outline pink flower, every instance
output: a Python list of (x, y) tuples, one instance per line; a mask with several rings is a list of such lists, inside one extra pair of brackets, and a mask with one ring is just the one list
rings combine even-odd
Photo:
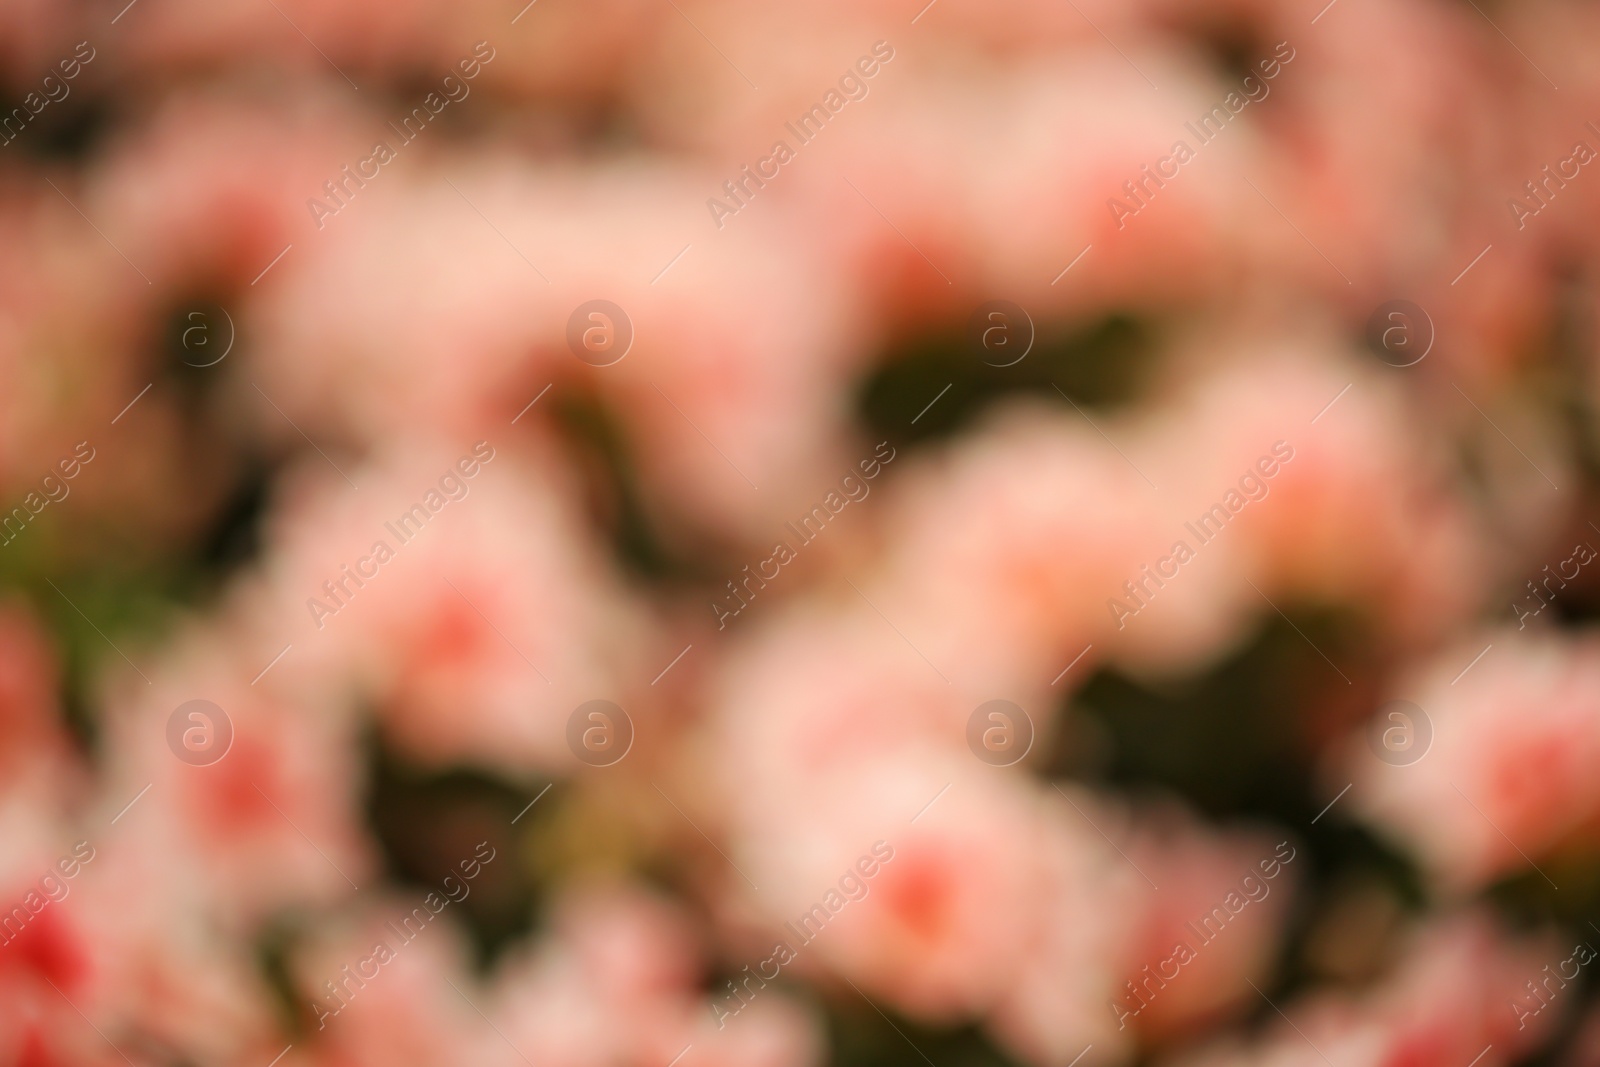
[(1065, 1063), (1092, 1047), (1084, 1062), (1118, 1063), (1130, 1058), (1137, 1031), (1121, 1025), (1111, 1006), (1145, 961), (1135, 949), (1151, 892), (1141, 875), (1101, 835), (1100, 830), (1126, 841), (1126, 811), (1078, 786), (1063, 786), (1062, 792), (1048, 791), (1042, 800), (1046, 825), (1040, 841), (1043, 876), (1040, 912), (1004, 993), (992, 1011), (986, 1027), (998, 1043), (1025, 1062), (1042, 1065)]
[[(71, 853), (84, 861), (58, 913), (81, 965), (81, 978), (60, 988), (101, 1031), (126, 1050), (159, 1048), (198, 1062), (233, 1062), (282, 1050), (269, 992), (257, 968), (251, 944), (240, 935), (240, 913), (256, 906), (264, 891), (240, 900), (197, 859), (194, 852), (149, 825), (167, 816), (152, 802), (159, 784), (114, 824), (102, 820), (81, 829), (87, 840)], [(72, 1012), (71, 1030), (83, 1027), (83, 1017)]]
[(699, 991), (702, 971), (696, 933), (678, 908), (642, 890), (624, 885), (571, 887), (558, 902), (551, 936), (507, 961), (496, 976), (488, 1013), (506, 1040), (489, 1062), (508, 1066), (519, 1061), (506, 1046), (514, 1046), (534, 1061), (558, 1067), (598, 1067), (613, 1063), (669, 1063), (676, 1057), (691, 1067), (755, 1064), (759, 1067), (805, 1067), (818, 1062), (818, 1038), (811, 1020), (778, 990), (764, 989), (732, 1019), (713, 1007), (729, 994), (714, 990), (709, 1004)]
[[(867, 594), (943, 672), (992, 697), (1021, 685), (1043, 687), (1105, 630), (1110, 619), (1104, 602), (1126, 578), (1135, 577), (1140, 559), (1152, 559), (1169, 544), (1154, 518), (1155, 492), (1080, 416), (1065, 406), (1015, 405), (997, 412), (985, 426), (928, 457), (913, 457), (893, 495), (884, 543), (891, 548), (877, 588)], [(1086, 676), (1098, 655), (1074, 669)]]
[[(88, 207), (148, 279), (164, 290), (191, 297), (197, 289), (215, 299), (236, 288), (247, 290), (288, 244), (305, 256), (311, 232), (306, 198), (321, 195), (323, 182), (340, 178), (337, 161), (369, 147), (370, 131), (382, 121), (348, 104), (345, 90), (302, 84), (287, 95), (277, 90), (269, 100), (244, 88), (172, 94), (136, 127), (123, 131), (90, 171)], [(214, 336), (212, 350), (193, 349), (188, 357), (197, 364), (220, 355), (230, 331), (223, 321), (205, 323)], [(240, 304), (229, 302), (235, 330), (245, 325), (238, 316)], [(249, 346), (246, 340), (235, 350), (244, 355)], [(118, 30), (140, 32), (123, 22)]]
[(1133, 809), (1078, 787), (1053, 792), (1046, 849), (1052, 872), (1038, 931), (990, 1025), (999, 1040), (1032, 1063), (1064, 1063), (1092, 1045), (1098, 1063), (1126, 1060), (1137, 1041), (1168, 1041), (1236, 1010), (1254, 995), (1247, 982), (1264, 982), (1296, 877), (1291, 867), (1298, 853), (1290, 841), (1275, 845), (1269, 835), (1209, 832), (1175, 804)]
[(1313, 1065), (1327, 1062), (1399, 1065), (1467, 1062), (1482, 1054), (1484, 1064), (1503, 1065), (1536, 1047), (1557, 1020), (1553, 1010), (1520, 1027), (1515, 1003), (1532, 999), (1522, 985), (1540, 976), (1543, 964), (1560, 962), (1569, 952), (1552, 938), (1512, 939), (1482, 914), (1468, 913), (1440, 918), (1411, 932), (1398, 967), (1385, 981), (1361, 994), (1319, 993), (1282, 1006), (1287, 1021), (1271, 1020), (1266, 1037), (1250, 1046), (1236, 1039), (1224, 1040), (1203, 1051), (1180, 1056), (1173, 1062), (1192, 1067), (1229, 1064)]
[(855, 983), (868, 997), (928, 1021), (978, 1017), (1004, 990), (1033, 930), (1044, 890), (1037, 795), (1023, 780), (996, 772), (968, 754), (909, 748), (838, 768), (788, 800), (787, 810), (735, 841), (734, 860), (758, 889), (748, 899), (766, 936), (751, 935), (764, 950), (781, 941), (796, 955), (793, 966), (820, 979), (834, 974)]
[(851, 776), (877, 760), (920, 756), (931, 749), (961, 752), (967, 720), (982, 697), (968, 697), (954, 690), (865, 605), (795, 604), (753, 633), (722, 661), (710, 700), (712, 715), (695, 760), (713, 774), (720, 794), (742, 798), (726, 809), (729, 822), (759, 831), (767, 819), (790, 817), (801, 798), (813, 794), (820, 784)]
[(71, 822), (14, 801), (0, 806), (0, 829), (8, 845), (0, 866), (0, 1055), (8, 1062), (102, 1062), (101, 1055), (123, 1062), (108, 1042), (129, 1050), (159, 1049), (197, 1061), (220, 1062), (269, 1045), (272, 1029), (266, 994), (245, 944), (233, 937), (232, 899), (216, 895), (189, 855), (164, 849), (158, 835), (140, 832), (126, 821), (111, 823), (115, 810)]
[(1434, 877), (1453, 891), (1468, 890), (1551, 855), (1575, 837), (1588, 838), (1600, 809), (1600, 783), (1590, 771), (1600, 756), (1600, 645), (1592, 635), (1577, 637), (1503, 631), (1460, 642), (1415, 665), (1390, 688), (1390, 696), (1421, 708), (1432, 742), (1419, 761), (1395, 765), (1378, 759), (1372, 746), (1388, 730), (1398, 730), (1392, 750), (1406, 752), (1423, 737), (1423, 727), (1413, 708), (1386, 704), (1377, 709), (1381, 718), (1347, 743), (1340, 765), (1355, 781), (1350, 800), (1363, 817), (1415, 853)]
[(1007, 294), (1037, 314), (1092, 316), (1108, 308), (1167, 307), (1214, 295), (1230, 273), (1254, 259), (1261, 241), (1259, 228), (1239, 224), (1263, 206), (1245, 179), (1267, 165), (1267, 145), (1254, 121), (1240, 117), (1226, 131), (1227, 149), (1210, 146), (1190, 128), (1232, 90), (1183, 52), (1152, 38), (1118, 56), (1095, 34), (1074, 49), (1020, 63), (998, 86), (1005, 99), (981, 110), (981, 126), (967, 135), (985, 150), (960, 154), (971, 166), (970, 222), (976, 254), (988, 291)]
[(1275, 956), (1289, 902), (1300, 876), (1294, 865), (1299, 850), (1281, 834), (1221, 834), (1205, 831), (1183, 810), (1175, 806), (1142, 811), (1126, 849), (1129, 859), (1158, 887), (1151, 894), (1125, 960), (1129, 971), (1116, 998), (1119, 1020), (1129, 1011), (1128, 1021), (1153, 1040), (1194, 1031), (1222, 1016), (1236, 1013), (1256, 996), (1249, 983), (1265, 981)]
[[(1533, 287), (1514, 285), (1503, 295), (1469, 275), (1452, 294), (1449, 284), (1494, 235), (1483, 231), (1487, 222), (1503, 217), (1503, 202), (1471, 191), (1499, 187), (1513, 140), (1508, 133), (1496, 35), (1488, 26), (1444, 5), (1420, 4), (1328, 11), (1311, 31), (1299, 10), (1273, 3), (1261, 38), (1274, 45), (1282, 38), (1288, 55), (1266, 101), (1250, 105), (1275, 141), (1267, 172), (1253, 177), (1260, 190), (1251, 218), (1273, 243), (1260, 267), (1285, 272), (1349, 309), (1353, 323), (1361, 323), (1377, 303), (1404, 296), (1420, 300), (1422, 287), (1446, 300), (1466, 292), (1495, 311), (1478, 317), (1479, 324), (1516, 316)], [(1462, 230), (1483, 236), (1469, 251), (1453, 235)], [(1434, 359), (1452, 360), (1453, 345), (1440, 345)], [(1457, 339), (1451, 318), (1439, 313), (1436, 320)], [(1462, 327), (1458, 339), (1471, 345), (1473, 331)], [(1371, 122), (1357, 118), (1366, 111), (1376, 114)]]
[[(816, 484), (855, 463), (840, 443), (847, 431), (840, 395), (876, 337), (848, 280), (831, 274), (831, 260), (803, 222), (784, 217), (744, 220), (714, 241), (694, 238), (713, 229), (709, 220), (682, 210), (700, 204), (710, 180), (696, 170), (626, 159), (591, 167), (536, 168), (505, 152), (493, 152), (451, 169), (385, 173), (352, 193), (334, 215), (319, 214), (317, 240), (279, 265), (245, 317), (261, 337), (260, 387), (300, 424), (364, 444), (419, 430), (472, 440), (497, 426), (521, 438), (552, 420), (562, 392), (596, 395), (623, 420), (624, 443), (642, 468), (647, 498), (676, 526), (699, 527), (713, 521), (761, 543), (803, 508)], [(571, 322), (611, 330), (617, 361), (597, 368), (569, 347)], [(591, 319), (579, 307), (600, 298), (620, 306), (628, 322)], [(406, 316), (396, 316), (389, 293), (400, 285), (415, 294)], [(295, 436), (278, 414), (262, 409), (267, 432)], [(426, 168), (433, 149), (401, 147)], [(783, 258), (764, 254), (774, 244), (787, 249)]]
[(268, 575), (255, 606), (277, 620), (281, 632), (318, 671), (341, 682), (347, 694), (373, 701), (390, 738), (416, 760), (436, 764), (470, 760), (511, 770), (577, 766), (564, 738), (572, 709), (593, 698), (620, 701), (626, 709), (649, 680), (640, 661), (657, 663), (647, 617), (620, 587), (605, 558), (586, 542), (559, 472), (545, 458), (480, 439), (476, 444), (411, 446), (349, 469), (359, 492), (336, 473), (313, 470), (305, 475), (277, 515)]
[[(1408, 426), (1409, 409), (1393, 384), (1306, 333), (1259, 330), (1196, 345), (1181, 357), (1209, 370), (1171, 406), (1158, 434), (1152, 477), (1180, 502), (1169, 514), (1174, 533), (1193, 546), (1199, 559), (1182, 567), (1174, 586), (1222, 558), (1217, 595), (1250, 612), (1272, 615), (1274, 603), (1342, 604), (1363, 609), (1392, 632), (1416, 641), (1467, 617), (1484, 592), (1471, 576), (1480, 571), (1484, 547), (1476, 538), (1461, 486), (1445, 454)], [(1154, 595), (1151, 616), (1159, 618), (1165, 590)]]
[[(145, 661), (150, 683), (126, 676), (110, 689), (105, 727), (111, 761), (98, 801), (109, 819), (125, 807), (118, 829), (157, 855), (170, 857), (230, 904), (228, 912), (244, 929), (282, 906), (334, 900), (350, 894), (370, 870), (371, 857), (357, 821), (361, 785), (354, 723), (320, 683), (323, 676), (302, 673), (291, 660), (262, 673), (273, 653), (255, 648), (249, 628), (223, 622), (204, 627), (191, 622), (178, 633), (159, 662)], [(179, 708), (198, 700), (214, 705), (192, 707), (174, 720)]]
[(475, 1008), (485, 1002), (484, 993), (467, 973), (463, 939), (448, 914), (442, 895), (417, 893), (414, 899), (394, 893), (316, 931), (315, 939), (297, 950), (291, 962), (297, 997), (294, 1007), (302, 1013), (309, 1039), (308, 1062), (328, 1067), (436, 1064), (464, 1056), (483, 1063), (498, 1039)]

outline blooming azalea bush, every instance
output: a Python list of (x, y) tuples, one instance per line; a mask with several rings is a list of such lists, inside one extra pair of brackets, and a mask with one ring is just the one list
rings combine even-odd
[(0, 635), (0, 1065), (369, 1065), (1122, 1067), (1257, 1062), (1481, 1067), (1594, 1062), (1600, 1021), (1591, 973), (1600, 924), (1600, 338), (1596, 332), (1600, 21), (1576, 2), (1334, 4), (904, 0), (759, 7), (718, 0), (207, 4), (141, 0), (125, 5), (15, 3), (0, 19)]

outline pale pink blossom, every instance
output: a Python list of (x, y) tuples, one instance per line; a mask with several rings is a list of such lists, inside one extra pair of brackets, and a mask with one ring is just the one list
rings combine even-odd
[[(867, 605), (833, 603), (790, 607), (784, 615), (761, 627), (724, 659), (711, 696), (712, 717), (698, 757), (728, 794), (745, 799), (730, 810), (731, 822), (753, 825), (791, 811), (796, 798), (841, 775), (850, 776), (876, 761), (940, 750), (964, 753), (966, 722), (979, 703), (997, 694), (955, 691)], [(840, 595), (856, 596), (847, 585)]]
[(1240, 1039), (1225, 1039), (1202, 1051), (1176, 1055), (1171, 1062), (1197, 1067), (1238, 1063), (1295, 1067), (1329, 1062), (1378, 1065), (1467, 1063), (1482, 1055), (1481, 1063), (1500, 1065), (1515, 1062), (1550, 1033), (1558, 1014), (1552, 1010), (1520, 1024), (1515, 1002), (1532, 999), (1523, 983), (1541, 977), (1544, 965), (1559, 963), (1571, 950), (1552, 937), (1525, 938), (1509, 935), (1481, 912), (1445, 915), (1413, 930), (1407, 937), (1398, 966), (1383, 982), (1361, 993), (1320, 992), (1280, 1006), (1287, 1019), (1272, 1016), (1264, 1036), (1248, 1044)]
[(1181, 500), (1170, 519), (1200, 557), (1230, 553), (1229, 575), (1221, 594), (1257, 613), (1273, 614), (1273, 603), (1341, 604), (1362, 609), (1390, 631), (1412, 640), (1446, 629), (1481, 603), (1483, 544), (1476, 538), (1463, 487), (1442, 450), (1407, 418), (1406, 397), (1383, 375), (1297, 330), (1207, 342), (1181, 353), (1199, 372), (1160, 425), (1156, 479)]
[[(1132, 1021), (1151, 1040), (1194, 1032), (1222, 1017), (1239, 1014), (1256, 995), (1249, 983), (1262, 983), (1269, 975), (1292, 896), (1307, 866), (1294, 842), (1284, 834), (1212, 832), (1175, 804), (1139, 810), (1126, 850), (1129, 858), (1154, 885), (1125, 959), (1130, 970), (1118, 995), (1119, 1008), (1138, 1012)], [(1161, 983), (1174, 966), (1180, 972), (1176, 980)], [(1191, 950), (1192, 958), (1175, 949), (1180, 945)], [(1137, 989), (1137, 996), (1126, 988), (1130, 980)], [(1157, 981), (1145, 984), (1153, 971)]]
[[(1466, 638), (1411, 666), (1388, 687), (1388, 697), (1420, 708), (1428, 723), (1424, 727), (1413, 709), (1384, 702), (1375, 712), (1377, 719), (1348, 741), (1337, 772), (1354, 778), (1350, 802), (1366, 821), (1419, 857), (1431, 875), (1450, 890), (1470, 890), (1506, 874), (1539, 865), (1575, 839), (1589, 840), (1600, 809), (1600, 787), (1591, 771), (1600, 754), (1600, 647), (1593, 636), (1502, 630)], [(1395, 765), (1379, 759), (1374, 750), (1408, 752), (1424, 738), (1423, 729), (1431, 733), (1431, 743), (1420, 760)], [(1387, 749), (1380, 742), (1385, 730), (1398, 730)]]
[[(1079, 414), (1063, 403), (1057, 406), (1009, 404), (974, 432), (934, 454), (910, 459), (893, 496), (884, 543), (891, 548), (876, 590), (868, 594), (945, 675), (998, 697), (1041, 689), (1102, 634), (1110, 620), (1105, 601), (1136, 575), (1140, 562), (1154, 559), (1170, 542), (1155, 520), (1157, 493)], [(1087, 674), (1100, 656), (1093, 652), (1073, 670)]]
[(1042, 803), (1045, 826), (1039, 842), (1044, 889), (1035, 926), (1003, 995), (995, 1004), (986, 1025), (995, 1040), (1026, 1063), (1045, 1065), (1068, 1062), (1092, 1047), (1082, 1062), (1124, 1063), (1134, 1051), (1137, 1030), (1120, 1024), (1112, 1005), (1144, 962), (1135, 950), (1151, 890), (1138, 871), (1101, 836), (1101, 831), (1124, 838), (1128, 813), (1089, 790), (1074, 785), (1047, 792)]
[(629, 699), (649, 691), (645, 667), (671, 658), (657, 652), (647, 614), (621, 587), (606, 557), (584, 538), (575, 506), (557, 468), (538, 452), (518, 450), (497, 437), (453, 446), (420, 443), (348, 469), (359, 491), (319, 461), (295, 480), (273, 522), (273, 549), (255, 607), (273, 617), (284, 641), (353, 699), (371, 701), (390, 739), (415, 760), (435, 764), (470, 760), (516, 772), (539, 768), (578, 768), (564, 738), (568, 717), (582, 702), (606, 698), (641, 716), (647, 708)]
[[(0, 821), (7, 847), (0, 859), (0, 1053), (10, 1062), (99, 1062), (103, 1053), (122, 1063), (113, 1045), (134, 1050), (161, 1049), (190, 1058), (220, 1062), (247, 1051), (259, 1051), (272, 1028), (248, 949), (231, 935), (232, 920), (218, 913), (207, 881), (186, 855), (156, 848), (154, 837), (103, 817), (63, 820), (13, 800), (0, 805)], [(94, 1021), (99, 1033), (83, 1024), (86, 1017)]]
[(1174, 803), (1133, 807), (1074, 785), (1049, 793), (1049, 831), (1043, 848), (1049, 861), (1050, 885), (1036, 935), (1030, 939), (1013, 985), (989, 1023), (997, 1038), (1033, 1064), (1066, 1063), (1092, 1045), (1095, 1062), (1123, 1062), (1140, 1042), (1169, 1041), (1238, 1011), (1255, 995), (1248, 983), (1265, 981), (1297, 876), (1292, 867), (1298, 853), (1293, 843), (1260, 833), (1212, 832)]
[[(211, 893), (229, 900), (228, 916), (246, 928), (284, 906), (331, 902), (351, 894), (371, 870), (372, 851), (358, 820), (362, 784), (356, 748), (358, 725), (318, 679), (280, 663), (263, 673), (273, 654), (253, 646), (248, 627), (189, 622), (181, 624), (159, 660), (146, 660), (145, 678), (125, 673), (108, 686), (104, 729), (109, 763), (97, 805), (107, 818), (118, 817), (119, 832), (185, 869)], [(221, 709), (191, 708), (171, 723), (179, 708), (199, 699)]]
[(329, 1067), (376, 1067), (381, 1064), (426, 1065), (466, 1058), (478, 1063), (491, 1054), (491, 1043), (499, 1040), (477, 1011), (486, 994), (468, 974), (464, 939), (450, 912), (451, 904), (442, 894), (417, 892), (414, 899), (395, 892), (325, 924), (297, 949), (291, 961), (297, 1010), (307, 1028), (301, 1062)]
[(506, 1040), (489, 1062), (508, 1065), (519, 1061), (507, 1044), (537, 1062), (560, 1067), (594, 1067), (615, 1063), (646, 1065), (682, 1057), (681, 1063), (695, 1067), (753, 1064), (763, 1067), (806, 1067), (819, 1061), (818, 1036), (809, 1016), (777, 989), (764, 989), (732, 1019), (713, 1007), (730, 994), (713, 988), (708, 1000), (698, 989), (703, 973), (696, 931), (677, 907), (639, 888), (622, 885), (570, 886), (559, 898), (550, 935), (504, 962), (494, 978), (487, 1012)]
[[(501, 151), (415, 177), (438, 153), (432, 143), (399, 149), (416, 160), (409, 172), (384, 173), (348, 198), (335, 215), (319, 214), (316, 240), (279, 265), (244, 316), (261, 337), (260, 386), (301, 425), (362, 444), (422, 427), (442, 435), (475, 438), (499, 427), (519, 437), (550, 421), (563, 393), (595, 394), (622, 418), (628, 454), (644, 469), (646, 496), (676, 525), (703, 526), (706, 508), (719, 521), (760, 540), (805, 503), (811, 487), (856, 461), (842, 446), (845, 411), (839, 396), (874, 336), (846, 279), (829, 276), (830, 261), (806, 226), (792, 219), (744, 220), (719, 235), (701, 205), (710, 177), (697, 170), (626, 158), (595, 167), (534, 167)], [(569, 321), (589, 326), (579, 307), (598, 298), (620, 306), (631, 324), (632, 344), (610, 366), (594, 366), (569, 347)], [(282, 417), (256, 403), (265, 432), (294, 439)], [(402, 315), (391, 296), (402, 288), (413, 294)], [(607, 321), (619, 345), (630, 328)]]
[(278, 1025), (249, 941), (239, 936), (238, 914), (255, 903), (233, 895), (233, 888), (218, 881), (188, 846), (169, 842), (149, 824), (167, 816), (156, 806), (139, 811), (153, 796), (147, 796), (114, 824), (104, 821), (83, 828), (91, 858), (69, 884), (72, 893), (61, 903), (84, 962), (83, 979), (71, 995), (75, 1005), (123, 1049), (162, 1049), (200, 1061), (237, 1062), (281, 1050)]
[(792, 966), (822, 982), (832, 973), (855, 983), (867, 996), (924, 1020), (972, 1018), (987, 1010), (1006, 988), (1015, 965), (1027, 949), (1044, 890), (1038, 794), (1023, 778), (982, 764), (967, 753), (904, 749), (840, 767), (788, 802), (788, 812), (736, 842), (733, 858), (758, 889), (752, 899), (772, 937), (786, 943), (798, 957)]
[[(306, 200), (323, 194), (323, 182), (344, 180), (340, 165), (371, 153), (371, 138), (386, 131), (382, 117), (361, 111), (334, 86), (266, 95), (243, 86), (166, 95), (139, 125), (121, 132), (94, 163), (86, 204), (142, 273), (164, 292), (218, 299), (236, 287), (247, 289), (289, 244), (304, 255), (314, 232)], [(231, 323), (204, 321), (215, 347), (199, 348), (201, 334), (185, 335), (188, 358), (198, 364), (220, 355), (228, 338), (246, 324), (237, 316)], [(248, 350), (248, 339), (239, 338), (238, 353)], [(224, 300), (235, 317), (241, 306)]]

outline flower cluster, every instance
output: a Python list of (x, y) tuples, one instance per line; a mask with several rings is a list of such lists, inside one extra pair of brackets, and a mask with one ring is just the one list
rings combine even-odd
[(1595, 1063), (1600, 1013), (1587, 969), (1600, 910), (1600, 488), (1600, 185), (1585, 169), (1600, 136), (1599, 13), (1571, 0), (1499, 5), (1244, 0), (1206, 7), (1167, 0), (825, 0), (805, 7), (694, 0), (140, 2), (113, 8), (16, 0), (1, 12), (0, 222), (0, 714), (0, 1065), (746, 1067), (999, 1062), (1035, 1066)]

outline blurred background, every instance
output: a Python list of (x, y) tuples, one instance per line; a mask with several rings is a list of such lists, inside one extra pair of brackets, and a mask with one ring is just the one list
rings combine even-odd
[(550, 1067), (1123, 1067), (1600, 1065), (1600, 636), (1600, 350), (1594, 301), (1600, 278), (1600, 10), (1568, 0), (1062, 0), (826, 0), (803, 7), (706, 1), (2, 0), (0, 50), (0, 1064), (348, 1067), (461, 1063)]

